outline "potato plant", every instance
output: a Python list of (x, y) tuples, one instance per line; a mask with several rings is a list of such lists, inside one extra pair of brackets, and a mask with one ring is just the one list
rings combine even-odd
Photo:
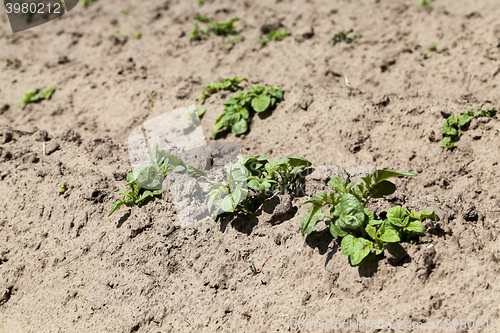
[(249, 81), (245, 78), (241, 79), (237, 77), (233, 77), (235, 78), (228, 78), (223, 81), (225, 82), (218, 82), (209, 84), (204, 87), (207, 88), (203, 91), (201, 97), (198, 99), (201, 101), (206, 99), (218, 91), (223, 90), (234, 92), (242, 88), (238, 86), (241, 82), (245, 81), (247, 82)]
[(255, 113), (259, 113), (273, 108), (276, 104), (282, 100), (284, 92), (279, 86), (268, 88), (258, 85), (251, 86), (251, 91), (237, 93), (224, 102), (225, 107), (223, 112), (216, 121), (212, 135), (214, 139), (221, 129), (231, 130), (235, 134), (242, 134), (247, 132), (249, 128), (249, 122)]
[(111, 207), (111, 211), (108, 216), (110, 216), (124, 204), (133, 204), (140, 205), (144, 204), (154, 196), (161, 196), (162, 192), (162, 184), (164, 179), (171, 173), (177, 173), (182, 174), (186, 173), (192, 177), (207, 176), (206, 173), (184, 162), (179, 158), (171, 154), (164, 150), (159, 150), (157, 143), (152, 150), (149, 159), (149, 163), (138, 166), (127, 174), (127, 186), (116, 193), (124, 196), (125, 198), (115, 201)]
[(275, 193), (288, 193), (293, 195), (296, 191), (296, 181), (299, 175), (305, 168), (310, 166), (311, 162), (306, 159), (301, 157), (293, 158), (284, 158), (270, 163), (267, 156), (247, 156), (236, 163), (231, 165), (227, 168), (228, 178), (226, 181), (213, 185), (209, 190), (206, 201), (208, 206), (208, 211), (217, 215), (224, 213), (233, 213), (238, 209), (246, 213), (255, 211), (267, 198)]
[(276, 40), (281, 41), (286, 37), (292, 34), (291, 33), (290, 31), (286, 31), (279, 29), (278, 30), (269, 32), (267, 35), (267, 37), (263, 39), (262, 38), (260, 42), (263, 46), (264, 45), (271, 41)]
[(53, 86), (49, 88), (44, 90), (39, 91), (38, 89), (34, 88), (30, 89), (25, 95), (21, 101), (19, 105), (19, 106), (22, 110), (27, 104), (40, 102), (40, 101), (45, 99), (49, 100), (51, 97), (56, 88), (57, 87)]
[(353, 31), (352, 29), (347, 31), (342, 31), (336, 34), (332, 39), (332, 46), (336, 45), (338, 43), (343, 42), (350, 43), (354, 41), (363, 37), (363, 35), (359, 33), (355, 34), (350, 34), (354, 32)]
[(488, 108), (480, 111), (474, 110), (462, 112), (459, 116), (451, 115), (446, 119), (440, 132), (443, 133), (443, 139), (441, 143), (441, 147), (451, 150), (455, 148), (455, 144), (460, 138), (461, 134), (460, 130), (467, 130), (469, 126), (471, 121), (471, 117), (491, 117), (495, 116), (497, 112), (497, 108)]
[(202, 35), (206, 35), (208, 36), (212, 34), (223, 36), (236, 35), (240, 33), (234, 29), (234, 23), (240, 20), (239, 18), (232, 19), (221, 23), (217, 23), (207, 17), (199, 15), (195, 16), (195, 20), (209, 25), (209, 27), (204, 29), (200, 30), (198, 23), (194, 23), (193, 31), (187, 35), (188, 39), (200, 40)]
[(305, 202), (313, 204), (302, 219), (301, 226), (302, 235), (309, 235), (315, 228), (317, 223), (324, 220), (334, 238), (342, 238), (341, 245), (343, 254), (350, 257), (351, 265), (357, 265), (373, 251), (377, 256), (383, 252), (385, 243), (395, 243), (408, 240), (418, 234), (422, 234), (426, 231), (421, 221), (425, 218), (430, 217), (437, 221), (437, 217), (434, 211), (430, 212), (423, 211), (418, 214), (414, 211), (410, 212), (401, 206), (397, 206), (389, 209), (385, 220), (377, 220), (374, 213), (366, 208), (368, 202), (372, 199), (382, 198), (395, 192), (396, 186), (387, 179), (400, 176), (416, 176), (412, 173), (398, 172), (388, 169), (381, 169), (372, 174), (362, 177), (360, 183), (354, 182), (347, 184), (338, 177), (332, 177), (328, 184), (334, 190), (328, 194), (322, 192)]

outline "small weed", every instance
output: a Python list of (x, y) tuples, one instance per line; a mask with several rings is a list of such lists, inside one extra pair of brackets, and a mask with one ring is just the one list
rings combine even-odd
[(421, 0), (420, 5), (421, 6), (425, 7), (429, 7), (432, 1), (433, 0)]
[(120, 14), (124, 14), (124, 15), (128, 14), (130, 10), (128, 9), (120, 9)]
[(126, 32), (120, 30), (116, 30), (115, 33), (109, 35), (110, 39), (111, 38), (115, 37), (115, 35), (126, 35)]
[(332, 46), (336, 45), (338, 43), (343, 42), (350, 43), (354, 41), (363, 37), (363, 35), (359, 33), (355, 34), (350, 34), (354, 32), (353, 31), (352, 29), (348, 31), (342, 31), (338, 33), (333, 37), (332, 42)]
[(33, 88), (25, 94), (24, 98), (21, 101), (19, 106), (22, 110), (26, 105), (27, 104), (32, 103), (36, 103), (44, 99), (49, 100), (51, 97), (56, 88), (57, 87), (53, 86), (51, 88), (40, 91), (38, 89), (34, 88)]
[(223, 46), (231, 45), (235, 45), (240, 42), (245, 40), (245, 38), (243, 37), (239, 37), (232, 39), (228, 39), (224, 42)]
[(83, 295), (81, 295), (81, 296), (86, 303), (90, 303), (91, 304), (91, 308), (93, 311), (97, 311), (95, 310), (99, 309), (94, 302), (90, 301)]
[(215, 0), (198, 0), (198, 6), (200, 7), (204, 4), (208, 2), (211, 2)]
[(61, 182), (58, 187), (59, 187), (59, 195), (63, 195), (66, 192), (67, 188), (67, 183), (65, 182)]
[(97, 0), (80, 0), (80, 2), (87, 6), (92, 4)]
[(475, 110), (467, 111), (463, 112), (458, 116), (451, 115), (446, 119), (440, 132), (443, 133), (443, 139), (441, 143), (441, 147), (451, 150), (455, 148), (455, 144), (459, 139), (461, 135), (460, 130), (467, 130), (469, 126), (471, 121), (471, 117), (491, 117), (495, 116), (497, 112), (497, 108), (491, 108), (487, 109), (484, 109), (480, 111)]
[(134, 38), (138, 40), (141, 39), (142, 35), (141, 31), (139, 29), (134, 36)]
[(221, 129), (231, 130), (235, 134), (242, 134), (248, 131), (249, 122), (255, 113), (263, 112), (272, 108), (283, 99), (283, 90), (278, 86), (270, 88), (265, 88), (259, 85), (251, 85), (251, 91), (244, 92), (240, 92), (230, 98), (224, 102), (225, 108), (223, 113), (217, 118), (212, 135), (214, 139)]
[(291, 33), (290, 31), (284, 31), (280, 29), (276, 31), (272, 31), (267, 34), (267, 38), (263, 39), (262, 38), (260, 42), (263, 46), (264, 45), (271, 41), (276, 40), (281, 41), (286, 37), (292, 34)]
[(271, 259), (272, 255), (269, 255), (265, 260), (260, 268), (260, 269), (257, 270), (255, 265), (253, 259), (248, 259), (249, 265), (250, 263), (250, 268), (252, 272), (253, 276), (254, 275), (261, 273), (264, 266), (269, 259), (270, 257)]
[(431, 51), (432, 52), (436, 52), (437, 50), (437, 43), (434, 43), (433, 45), (427, 48), (427, 50)]
[(218, 91), (223, 90), (234, 92), (242, 88), (237, 85), (240, 83), (244, 81), (248, 82), (249, 81), (245, 78), (241, 79), (237, 77), (233, 77), (235, 78), (228, 78), (223, 81), (225, 82), (218, 83), (220, 82), (214, 83), (212, 83), (205, 86), (206, 89), (203, 91), (201, 96), (199, 99), (200, 101), (206, 99)]

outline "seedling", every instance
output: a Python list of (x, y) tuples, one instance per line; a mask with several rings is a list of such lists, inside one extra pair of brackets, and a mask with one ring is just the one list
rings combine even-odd
[(208, 2), (211, 2), (215, 0), (198, 0), (198, 6), (200, 7), (204, 4)]
[(212, 83), (204, 87), (207, 88), (203, 91), (201, 96), (199, 99), (200, 101), (206, 99), (219, 90), (224, 90), (234, 92), (242, 88), (237, 85), (240, 83), (244, 81), (248, 82), (249, 81), (245, 78), (241, 79), (237, 77), (233, 77), (235, 78), (228, 78), (223, 81), (225, 82), (219, 83)]
[(248, 259), (248, 261), (250, 264), (250, 268), (252, 272), (254, 275), (258, 273), (254, 263), (253, 259), (249, 258), (251, 259)]
[(433, 52), (437, 51), (437, 43), (434, 43), (433, 45), (427, 48), (429, 51)]
[(348, 31), (342, 31), (338, 33), (333, 37), (332, 42), (332, 46), (336, 45), (338, 43), (343, 42), (350, 43), (354, 41), (363, 37), (360, 33), (354, 34), (350, 34), (354, 32), (353, 31), (352, 29)]
[(230, 45), (234, 45), (240, 42), (245, 40), (245, 38), (243, 37), (239, 37), (232, 39), (228, 39), (224, 42), (223, 46)]
[(24, 97), (21, 101), (19, 107), (23, 110), (26, 105), (27, 104), (32, 103), (36, 103), (40, 101), (45, 99), (48, 100), (50, 99), (53, 93), (56, 88), (57, 87), (53, 86), (51, 88), (40, 91), (38, 89), (34, 88), (33, 88), (26, 93)]
[(129, 13), (129, 9), (122, 9), (121, 8), (120, 13), (125, 15)]
[(116, 30), (115, 33), (109, 35), (110, 39), (111, 38), (115, 37), (115, 35), (126, 35), (126, 32), (120, 30)]
[(433, 0), (421, 0), (420, 6), (427, 7), (429, 7), (432, 1)]
[(259, 85), (251, 85), (251, 91), (244, 92), (240, 92), (230, 98), (224, 102), (225, 108), (223, 113), (217, 118), (212, 135), (214, 139), (219, 131), (222, 129), (230, 130), (235, 134), (242, 134), (248, 131), (249, 122), (255, 113), (263, 112), (274, 108), (277, 103), (283, 100), (283, 90), (278, 86), (270, 88), (265, 88)]
[(207, 199), (208, 210), (216, 215), (224, 213), (233, 213), (238, 209), (245, 213), (254, 212), (267, 198), (275, 193), (288, 193), (293, 195), (296, 191), (296, 181), (299, 175), (305, 168), (310, 166), (311, 162), (304, 158), (284, 158), (270, 163), (267, 156), (248, 156), (231, 165), (227, 168), (228, 178), (226, 181), (213, 185), (208, 192)]
[(253, 259), (249, 258), (248, 261), (250, 264), (250, 268), (252, 272), (253, 276), (254, 275), (258, 274), (262, 272), (264, 266), (269, 259), (270, 257), (271, 259), (272, 255), (269, 255), (265, 260), (260, 268), (260, 269), (257, 270), (255, 265)]
[(217, 23), (207, 17), (196, 15), (195, 20), (209, 25), (209, 27), (202, 30), (199, 29), (198, 23), (195, 23), (194, 27), (192, 32), (187, 35), (188, 39), (201, 39), (201, 33), (208, 36), (212, 34), (224, 36), (234, 35), (238, 35), (240, 33), (234, 29), (234, 23), (240, 20), (239, 18), (232, 19), (221, 23)]
[(272, 31), (267, 34), (267, 38), (261, 39), (260, 43), (263, 45), (264, 45), (271, 41), (276, 40), (281, 41), (286, 37), (292, 34), (291, 33), (290, 31), (283, 31), (280, 29), (276, 31)]
[(88, 5), (92, 4), (97, 0), (80, 0), (81, 4), (82, 2), (83, 4), (88, 6)]
[(91, 304), (91, 308), (93, 311), (97, 311), (95, 310), (99, 309), (95, 304), (94, 302), (90, 301), (83, 295), (81, 295), (81, 296), (85, 302), (87, 302)]
[(451, 150), (455, 148), (455, 144), (459, 139), (461, 135), (460, 130), (467, 130), (469, 126), (471, 121), (471, 117), (491, 117), (495, 116), (497, 112), (497, 108), (488, 108), (480, 111), (474, 110), (462, 112), (459, 116), (450, 115), (445, 121), (442, 128), (440, 132), (443, 133), (443, 139), (441, 143), (441, 147)]
[(111, 205), (111, 211), (108, 216), (110, 216), (123, 205), (142, 205), (146, 203), (154, 197), (162, 196), (162, 184), (164, 179), (171, 173), (187, 174), (192, 177), (207, 176), (205, 172), (195, 168), (184, 162), (179, 158), (171, 154), (164, 150), (159, 150), (157, 143), (150, 154), (149, 163), (137, 167), (128, 173), (126, 178), (127, 182), (126, 187), (117, 192), (117, 193), (126, 197), (116, 201)]
[(59, 194), (62, 195), (66, 192), (67, 188), (67, 183), (65, 182), (61, 182), (59, 185)]
[(138, 40), (141, 39), (142, 35), (141, 30), (138, 30), (134, 36), (134, 38)]
[(425, 233), (425, 228), (420, 221), (430, 216), (437, 221), (437, 217), (434, 212), (422, 212), (418, 214), (414, 211), (410, 212), (399, 205), (388, 210), (386, 220), (376, 220), (374, 213), (365, 208), (370, 200), (390, 195), (396, 191), (396, 185), (386, 179), (401, 176), (416, 176), (412, 173), (398, 172), (388, 169), (381, 169), (372, 174), (362, 177), (360, 183), (354, 182), (347, 184), (338, 177), (332, 177), (328, 184), (334, 191), (328, 194), (322, 192), (305, 202), (313, 204), (302, 219), (301, 228), (302, 235), (309, 235), (315, 228), (318, 222), (324, 220), (334, 238), (342, 238), (341, 245), (342, 251), (346, 256), (350, 256), (351, 264), (357, 265), (374, 250), (376, 256), (383, 252), (385, 243), (395, 243), (411, 239), (414, 235)]

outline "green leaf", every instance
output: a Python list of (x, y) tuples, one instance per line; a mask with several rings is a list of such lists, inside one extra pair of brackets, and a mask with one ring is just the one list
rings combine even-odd
[(152, 194), (152, 192), (148, 190), (147, 190), (134, 202), (137, 204), (144, 200)]
[(271, 100), (269, 96), (265, 95), (260, 95), (255, 98), (252, 101), (251, 105), (253, 109), (257, 112), (262, 112), (268, 109), (271, 103)]
[(133, 173), (133, 180), (134, 178), (136, 184), (140, 187), (144, 184), (146, 184), (151, 179), (151, 175), (152, 165), (150, 164), (144, 164), (134, 168)]
[(207, 17), (198, 15), (194, 17), (196, 18), (195, 19), (199, 21), (204, 23), (208, 23), (213, 22)]
[(357, 265), (370, 253), (373, 248), (373, 243), (363, 238), (356, 238), (351, 235), (347, 235), (342, 239), (341, 246), (343, 254), (350, 257), (352, 265)]
[(304, 216), (301, 222), (301, 230), (302, 236), (310, 234), (314, 229), (317, 223), (323, 219), (321, 208), (323, 208), (319, 205), (312, 205)]
[(438, 221), (438, 218), (434, 211), (429, 212), (423, 211), (422, 211), (415, 217), (419, 220), (421, 220), (428, 217), (432, 218), (436, 221)]
[(339, 217), (338, 222), (339, 227), (343, 230), (354, 230), (358, 229), (364, 225), (365, 219), (365, 215), (364, 210), (361, 203), (354, 195), (350, 194), (343, 194), (340, 202), (335, 208), (334, 215)]
[(151, 164), (160, 165), (162, 164), (162, 156), (161, 156), (158, 148), (158, 144), (155, 144), (155, 145), (150, 154), (150, 156), (149, 160)]
[(235, 134), (244, 134), (248, 129), (248, 124), (246, 119), (241, 119), (232, 126), (232, 132)]
[(351, 253), (350, 257), (351, 263), (354, 267), (355, 266), (362, 262), (363, 259), (370, 254), (370, 253), (373, 248), (373, 243), (363, 238), (358, 238), (352, 243), (351, 248)]
[(342, 238), (341, 245), (342, 253), (347, 256), (351, 255), (352, 253), (352, 247), (353, 243), (356, 238), (355, 237), (351, 235), (348, 235)]
[(463, 127), (469, 124), (471, 120), (468, 114), (467, 113), (463, 113), (459, 116), (458, 125), (459, 127)]
[(385, 221), (375, 220), (370, 220), (368, 224), (372, 226), (376, 226), (381, 224)]
[(371, 238), (376, 239), (376, 230), (373, 225), (370, 225), (370, 224), (365, 227), (365, 230)]
[(387, 220), (393, 225), (397, 227), (405, 227), (409, 222), (409, 212), (405, 209), (400, 206), (395, 206), (397, 207), (393, 207), (387, 211)]
[(377, 232), (380, 236), (379, 237), (382, 241), (392, 243), (400, 242), (401, 240), (399, 232), (392, 226), (392, 224), (387, 221), (385, 221), (379, 228)]
[(110, 216), (124, 204), (127, 202), (124, 200), (118, 200), (114, 202), (113, 203), (111, 207), (111, 211), (108, 215), (108, 217)]
[(396, 190), (396, 186), (392, 182), (385, 180), (384, 180), (370, 188), (369, 192), (370, 192), (372, 198), (381, 198), (387, 195), (393, 194)]
[(116, 193), (118, 194), (126, 196), (129, 196), (130, 192), (131, 191), (129, 191), (125, 188), (121, 189)]
[(218, 201), (218, 206), (225, 212), (231, 212), (231, 213), (235, 211), (236, 206), (234, 203), (230, 194), (229, 194), (222, 199)]
[(375, 217), (374, 212), (371, 211), (367, 209), (364, 209), (365, 214), (368, 218), (368, 221), (373, 220), (374, 220)]
[(379, 183), (390, 178), (401, 176), (417, 176), (413, 173), (409, 172), (397, 172), (393, 170), (385, 168), (384, 169), (378, 170), (374, 173), (373, 178), (375, 184)]
[(331, 235), (335, 238), (340, 237), (344, 237), (348, 235), (348, 232), (341, 229), (338, 225), (337, 220), (338, 222), (338, 217), (334, 217), (326, 220), (325, 223), (329, 228)]
[(421, 222), (417, 220), (414, 220), (410, 222), (409, 225), (404, 228), (405, 231), (410, 231), (423, 234), (424, 232), (425, 234), (425, 228)]
[(249, 119), (250, 115), (249, 111), (246, 107), (242, 107), (240, 110), (241, 117), (246, 120)]
[(444, 137), (441, 143), (441, 147), (443, 148), (452, 149), (455, 147), (455, 143), (453, 142), (451, 137)]

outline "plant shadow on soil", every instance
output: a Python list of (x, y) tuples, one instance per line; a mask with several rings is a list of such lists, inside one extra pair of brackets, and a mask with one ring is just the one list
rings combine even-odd
[(129, 209), (128, 212), (121, 216), (118, 222), (116, 227), (119, 228), (126, 222), (131, 215), (131, 209)]
[(250, 235), (255, 227), (259, 223), (258, 217), (254, 214), (248, 215), (250, 214), (243, 214), (239, 213), (231, 216), (223, 217), (220, 220), (220, 230), (224, 233), (229, 223), (231, 223), (231, 226), (236, 230), (247, 235)]

